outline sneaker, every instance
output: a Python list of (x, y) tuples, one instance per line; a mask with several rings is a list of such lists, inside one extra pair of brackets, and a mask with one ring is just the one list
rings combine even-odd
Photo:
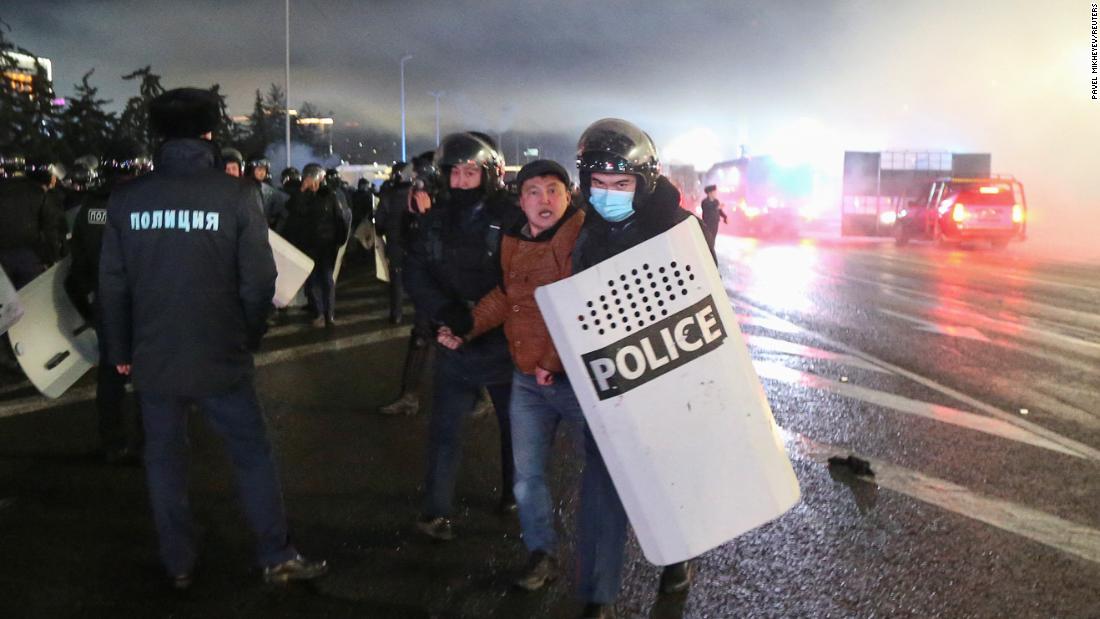
[(613, 605), (605, 604), (590, 603), (585, 606), (581, 619), (614, 619), (615, 615)]
[(414, 415), (418, 412), (419, 406), (419, 398), (417, 394), (413, 393), (406, 393), (396, 400), (379, 408), (378, 413), (384, 415), (396, 416), (403, 415)]
[(312, 326), (316, 328), (322, 328), (326, 326), (326, 321), (324, 316), (317, 316), (311, 323)]
[(328, 570), (327, 562), (323, 560), (313, 561), (307, 559), (299, 554), (293, 558), (273, 566), (265, 567), (263, 571), (263, 580), (270, 584), (283, 584), (293, 581), (299, 581), (312, 580), (323, 576)]
[(690, 586), (692, 582), (694, 570), (690, 560), (673, 564), (664, 567), (660, 578), (659, 589), (660, 593), (667, 594), (680, 593), (686, 591)]
[(530, 555), (522, 575), (514, 581), (516, 587), (529, 591), (536, 591), (556, 579), (558, 570), (557, 560), (551, 555), (541, 550), (536, 550)]
[(334, 317), (325, 321), (325, 327), (328, 328), (332, 328), (336, 326), (338, 324)]
[(419, 519), (416, 524), (417, 529), (429, 537), (437, 541), (449, 541), (454, 539), (454, 534), (451, 523), (447, 518), (441, 516), (432, 518), (425, 516)]

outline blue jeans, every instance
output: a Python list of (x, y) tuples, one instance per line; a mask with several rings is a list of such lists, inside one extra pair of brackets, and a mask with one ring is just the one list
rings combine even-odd
[(579, 575), (578, 595), (587, 603), (613, 604), (621, 588), (625, 548), (629, 520), (593, 437), (586, 427), (585, 433), (585, 467), (582, 481), (578, 547)]
[(511, 399), (511, 424), (515, 471), (514, 491), (517, 502), (523, 541), (530, 552), (538, 550), (553, 554), (558, 542), (554, 519), (553, 504), (546, 477), (547, 463), (558, 426), (564, 422), (570, 432), (580, 432), (584, 427), (584, 417), (567, 377), (563, 374), (556, 376), (554, 384), (539, 387), (534, 376), (516, 370), (513, 376)]
[(145, 469), (162, 561), (169, 574), (176, 575), (192, 571), (197, 556), (194, 526), (187, 493), (187, 414), (189, 403), (197, 404), (226, 444), (233, 464), (239, 493), (248, 522), (257, 540), (257, 557), (261, 566), (272, 566), (295, 557), (298, 553), (288, 542), (287, 523), (280, 484), (260, 405), (251, 378), (227, 394), (210, 397), (189, 398), (140, 392), (139, 396), (145, 432)]
[(323, 317), (328, 323), (334, 319), (335, 301), (335, 284), (334, 279), (335, 259), (327, 256), (315, 257), (315, 265), (305, 284), (308, 297), (312, 303), (318, 316)]
[(429, 428), (428, 467), (425, 485), (425, 499), (422, 515), (429, 518), (450, 516), (461, 456), (462, 424), (475, 407), (482, 386), (486, 387), (495, 408), (501, 440), (502, 493), (509, 494), (513, 484), (513, 458), (509, 415), (511, 387), (507, 370), (508, 359), (506, 347), (487, 355), (449, 351), (443, 348), (437, 351), (434, 376), (433, 404)]
[(621, 588), (625, 547), (629, 521), (594, 439), (588, 430), (581, 408), (565, 374), (555, 376), (555, 384), (545, 387), (537, 385), (534, 377), (517, 372), (513, 376), (512, 403), (512, 431), (516, 473), (515, 490), (524, 542), (529, 551), (542, 550), (552, 554), (558, 540), (554, 526), (552, 501), (545, 475), (546, 463), (558, 425), (563, 422), (577, 430), (583, 429), (585, 460), (581, 489), (577, 555), (578, 567), (578, 595), (586, 602), (613, 604)]

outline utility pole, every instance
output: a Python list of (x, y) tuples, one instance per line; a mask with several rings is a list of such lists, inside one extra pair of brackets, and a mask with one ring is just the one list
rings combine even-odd
[(291, 167), (291, 134), (289, 101), (290, 85), (290, 0), (285, 0), (285, 99), (284, 103), (285, 123), (285, 141), (286, 167)]
[(440, 99), (446, 94), (445, 91), (434, 91), (436, 92), (429, 91), (429, 95), (435, 98), (435, 128), (436, 132), (435, 141), (437, 148), (440, 143)]
[(400, 60), (400, 81), (401, 103), (401, 161), (407, 161), (406, 138), (406, 122), (405, 99), (405, 62), (413, 58), (412, 54), (406, 54)]

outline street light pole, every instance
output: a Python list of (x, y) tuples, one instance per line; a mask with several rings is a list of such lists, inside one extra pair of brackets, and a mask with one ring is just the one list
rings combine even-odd
[(439, 91), (433, 92), (429, 91), (429, 95), (435, 98), (435, 126), (436, 134), (435, 138), (436, 146), (438, 147), (440, 143), (440, 98), (446, 94), (445, 91)]
[(285, 5), (285, 100), (284, 108), (285, 116), (285, 133), (286, 167), (291, 167), (291, 137), (290, 114), (289, 102), (290, 84), (290, 0), (286, 0)]
[(404, 72), (405, 62), (413, 58), (412, 54), (406, 54), (400, 60), (400, 78), (401, 100), (401, 161), (407, 161), (406, 144), (406, 123), (405, 100), (405, 74)]

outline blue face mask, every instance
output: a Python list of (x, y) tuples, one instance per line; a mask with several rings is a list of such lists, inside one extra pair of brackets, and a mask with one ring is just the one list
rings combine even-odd
[(589, 202), (598, 214), (608, 222), (621, 222), (634, 214), (633, 202), (634, 192), (629, 192), (596, 188), (591, 188)]

